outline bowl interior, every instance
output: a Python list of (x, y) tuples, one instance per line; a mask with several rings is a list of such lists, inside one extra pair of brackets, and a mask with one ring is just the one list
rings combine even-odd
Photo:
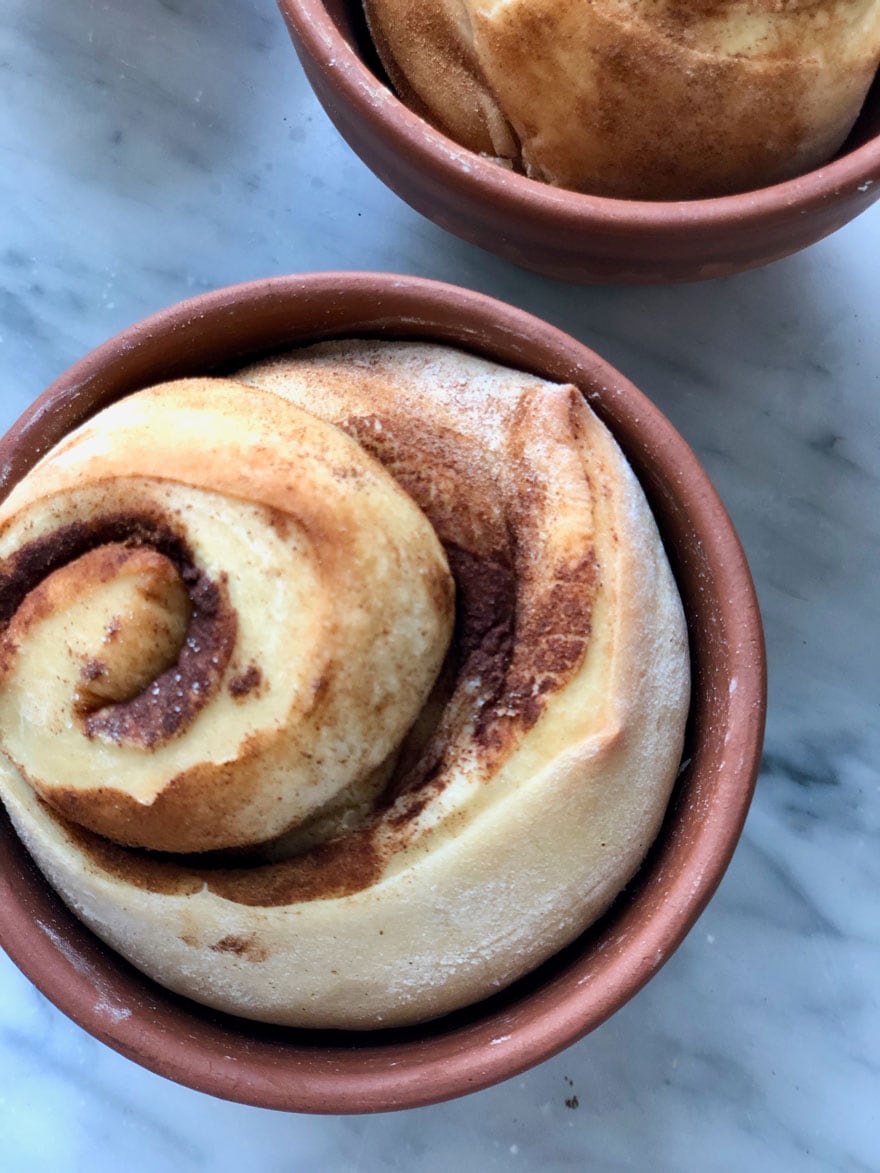
[(0, 822), (0, 940), (19, 966), (57, 1006), (102, 1040), (151, 1069), (215, 1095), (274, 1108), (331, 1113), (389, 1109), (433, 1102), (489, 1085), (546, 1058), (598, 1025), (647, 981), (682, 940), (719, 882), (738, 838), (757, 774), (765, 705), (764, 656), (760, 620), (752, 583), (738, 540), (710, 482), (683, 440), (645, 397), (581, 344), (521, 312), (464, 290), (409, 278), (363, 274), (324, 274), (269, 280), (205, 295), (142, 322), (93, 352), (60, 378), (0, 443), (1, 496), (51, 444), (99, 408), (150, 383), (188, 375), (229, 372), (246, 359), (333, 336), (413, 338), (449, 343), (554, 380), (576, 384), (616, 436), (645, 488), (663, 535), (688, 615), (694, 690), (684, 763), (663, 828), (640, 872), (605, 917), (574, 944), (516, 985), (484, 1002), (423, 1027), (371, 1033), (299, 1031), (262, 1026), (203, 1009), (154, 985), (105, 947), (66, 910), (39, 875), (4, 818)]

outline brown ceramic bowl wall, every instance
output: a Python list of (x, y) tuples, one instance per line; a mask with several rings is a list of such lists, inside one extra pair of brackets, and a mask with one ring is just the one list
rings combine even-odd
[(798, 251), (841, 227), (880, 197), (880, 79), (876, 82), (848, 143), (833, 163), (800, 177), (762, 190), (717, 199), (659, 203), (600, 198), (559, 190), (511, 173), (452, 142), (403, 106), (387, 86), (366, 32), (360, 0), (278, 0), (311, 86), (338, 130), (371, 169), (401, 197), (440, 226), (523, 267), (566, 281), (610, 283), (658, 283), (705, 279), (749, 269)]
[(688, 618), (693, 667), (693, 694), (686, 759), (663, 829), (638, 877), (597, 926), (535, 973), (490, 1000), (426, 1026), (390, 1032), (340, 1033), (276, 1029), (217, 1014), (160, 989), (105, 947), (65, 909), (36, 871), (4, 817), (0, 818), (0, 940), (15, 962), (58, 1007), (98, 1038), (152, 1070), (218, 1096), (274, 1108), (333, 1113), (390, 1109), (434, 1102), (489, 1085), (543, 1060), (590, 1031), (637, 992), (677, 947), (718, 885), (738, 839), (757, 773), (765, 709), (764, 653), (759, 613), (746, 561), (725, 510), (690, 449), (655, 407), (620, 375), (577, 341), (522, 312), (462, 289), (404, 277), (366, 274), (322, 274), (274, 279), (218, 291), (175, 306), (132, 327), (87, 356), (57, 380), (0, 443), (1, 498), (47, 448), (98, 408), (144, 386), (169, 378), (233, 370), (242, 360), (319, 339), (344, 336), (415, 338), (450, 343), (545, 377), (578, 385), (623, 446), (652, 503), (679, 582)]

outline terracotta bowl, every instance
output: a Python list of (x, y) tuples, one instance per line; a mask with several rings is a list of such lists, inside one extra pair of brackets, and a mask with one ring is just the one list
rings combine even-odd
[(278, 0), (303, 66), (316, 95), (341, 134), (377, 176), (419, 212), (455, 234), (525, 268), (566, 281), (590, 283), (662, 283), (713, 278), (753, 268), (798, 251), (841, 227), (880, 197), (880, 78), (875, 84), (851, 137), (834, 162), (798, 178), (760, 190), (722, 198), (672, 202), (631, 201), (590, 196), (559, 190), (512, 173), (453, 142), (410, 111), (393, 94), (372, 47), (359, 0)]
[(749, 805), (758, 767), (765, 710), (765, 662), (759, 610), (744, 554), (724, 508), (692, 452), (659, 411), (625, 379), (580, 343), (521, 311), (458, 288), (410, 278), (368, 274), (321, 274), (261, 281), (208, 294), (165, 310), (123, 332), (84, 358), (53, 384), (0, 443), (0, 499), (48, 447), (101, 406), (160, 380), (235, 369), (243, 360), (320, 339), (350, 336), (413, 338), (449, 343), (554, 380), (577, 384), (623, 446), (653, 505), (681, 590), (689, 622), (694, 684), (685, 761), (663, 828), (640, 873), (599, 924), (550, 962), (492, 999), (422, 1027), (368, 1034), (273, 1028), (212, 1012), (158, 987), (104, 946), (67, 911), (36, 870), (3, 816), (0, 820), (0, 940), (14, 961), (56, 1006), (99, 1039), (156, 1073), (223, 1098), (279, 1109), (331, 1113), (385, 1110), (436, 1102), (490, 1085), (545, 1059), (591, 1031), (639, 990), (678, 946), (711, 897), (731, 857)]

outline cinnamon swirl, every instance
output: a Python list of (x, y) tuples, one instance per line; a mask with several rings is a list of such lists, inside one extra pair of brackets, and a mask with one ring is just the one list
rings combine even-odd
[[(612, 438), (578, 392), (435, 345), (346, 341), (321, 345), (245, 369), (230, 380), (201, 380), (142, 392), (101, 413), (53, 451), (15, 491), (0, 511), (4, 636), (0, 704), (0, 789), (18, 832), (53, 885), (97, 934), (158, 982), (219, 1009), (284, 1025), (371, 1028), (420, 1022), (477, 1000), (521, 976), (568, 942), (604, 911), (635, 872), (660, 825), (679, 763), (688, 703), (687, 644), (680, 600), (644, 495)], [(145, 714), (157, 684), (162, 701), (191, 679), (201, 684), (160, 736)], [(38, 681), (57, 671), (59, 682), (25, 734), (17, 713), (37, 704)], [(270, 767), (255, 767), (250, 745), (265, 738)], [(159, 418), (181, 402), (190, 425)], [(199, 786), (170, 785), (188, 770), (198, 772)], [(452, 597), (449, 570), (455, 582), (455, 628), (447, 651)], [(209, 648), (208, 669), (189, 645)]]

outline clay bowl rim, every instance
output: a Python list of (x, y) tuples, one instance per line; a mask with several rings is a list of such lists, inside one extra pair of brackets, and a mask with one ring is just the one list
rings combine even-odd
[(615, 233), (650, 234), (662, 229), (681, 235), (697, 227), (712, 230), (812, 208), (837, 197), (852, 184), (880, 183), (880, 131), (869, 138), (866, 142), (801, 175), (776, 184), (731, 195), (689, 200), (651, 201), (599, 196), (556, 188), (511, 171), (458, 144), (408, 108), (351, 47), (337, 27), (323, 0), (276, 0), (286, 20), (295, 26), (299, 38), (316, 64), (334, 76), (335, 86), (349, 106), (374, 125), (380, 125), (396, 151), (415, 160), (421, 171), (442, 171), (446, 179), (476, 198), (486, 200), (508, 212), (526, 213), (545, 223), (557, 222), (562, 230), (602, 229)]
[[(592, 1030), (639, 991), (685, 938), (719, 884), (740, 836), (759, 768), (766, 700), (766, 668), (760, 612), (745, 556), (726, 511), (694, 453), (655, 406), (626, 379), (581, 343), (535, 317), (484, 295), (423, 279), (375, 273), (320, 273), (263, 280), (217, 290), (164, 309), (122, 331), (64, 372), (0, 441), (1, 493), (46, 449), (95, 408), (77, 406), (109, 374), (114, 389), (103, 403), (144, 386), (146, 382), (205, 369), (205, 358), (194, 353), (209, 321), (226, 341), (225, 367), (260, 353), (326, 338), (366, 334), (433, 339), (487, 354), (523, 368), (576, 382), (614, 430), (631, 426), (642, 449), (640, 474), (656, 482), (652, 491), (669, 496), (663, 507), (691, 522), (698, 540), (683, 548), (698, 561), (687, 576), (701, 583), (700, 566), (717, 582), (713, 615), (723, 618), (726, 657), (722, 685), (735, 678), (739, 686), (711, 703), (725, 712), (713, 739), (726, 769), (712, 774), (712, 805), (697, 816), (685, 800), (692, 838), (686, 838), (686, 867), (662, 877), (662, 899), (646, 924), (638, 895), (613, 921), (615, 940), (603, 925), (562, 952), (563, 962), (524, 993), (497, 996), (465, 1013), (422, 1028), (378, 1034), (282, 1031), (208, 1012), (157, 987), (104, 946), (60, 905), (8, 828), (0, 875), (0, 940), (15, 963), (57, 1007), (91, 1034), (156, 1073), (221, 1098), (275, 1109), (332, 1114), (390, 1110), (439, 1102), (501, 1082), (554, 1055)], [(659, 835), (665, 853), (678, 851), (677, 830)], [(303, 306), (297, 326), (259, 326), (265, 320), (286, 323)], [(694, 749), (713, 742), (711, 730)], [(646, 864), (650, 883), (661, 883)]]

